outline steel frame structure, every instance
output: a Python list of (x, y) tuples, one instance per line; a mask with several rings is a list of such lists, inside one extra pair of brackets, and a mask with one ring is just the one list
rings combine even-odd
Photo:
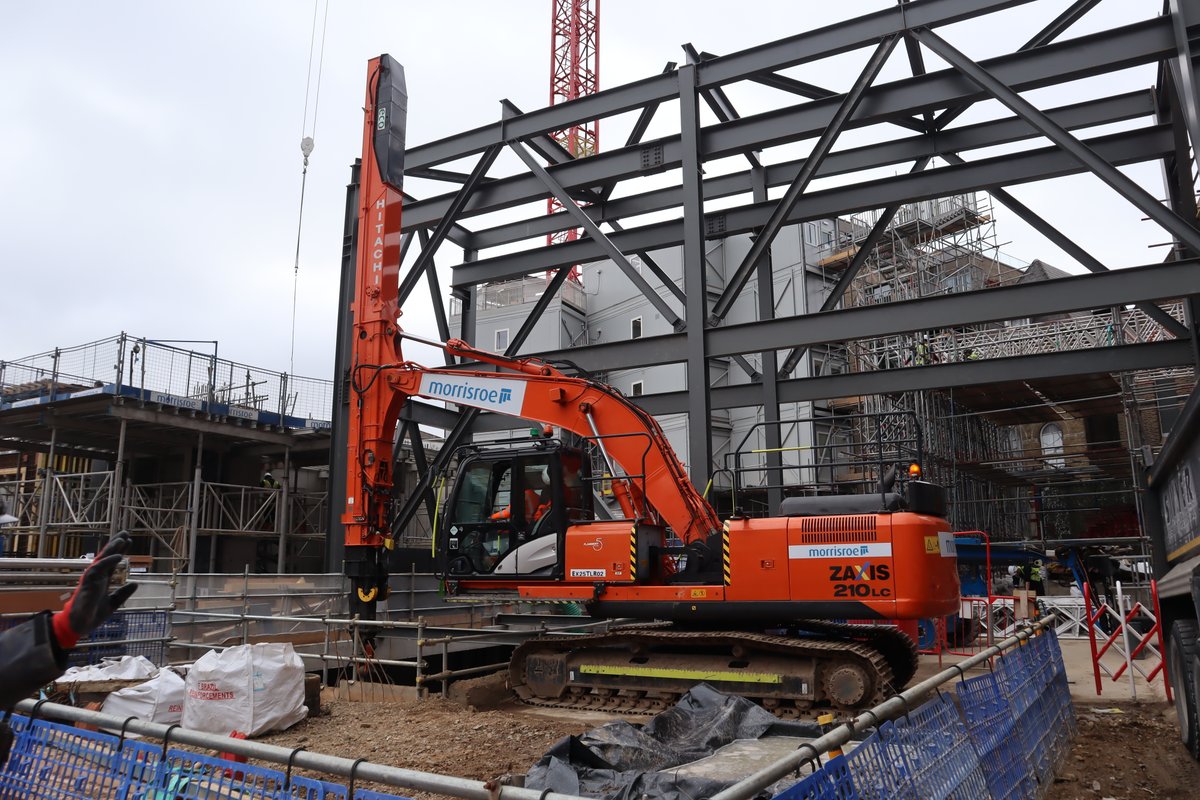
[[(1200, 362), (1196, 331), (1200, 277), (1192, 144), (1200, 141), (1200, 111), (1192, 38), (1200, 34), (1200, 0), (1166, 0), (1162, 15), (1072, 39), (1069, 28), (1100, 0), (1077, 0), (1013, 53), (976, 63), (937, 33), (949, 24), (1003, 12), (1031, 0), (902, 0), (894, 7), (720, 57), (686, 46), (687, 63), (640, 81), (523, 114), (507, 102), (500, 121), (406, 150), (405, 176), (440, 181), (451, 190), (407, 202), (404, 212), (405, 250), (418, 239), (421, 253), (402, 271), (401, 302), (432, 269), (433, 253), (446, 238), (462, 248), (462, 259), (452, 266), (452, 292), (463, 304), (461, 331), (451, 333), (439, 293), (432, 293), (440, 335), (474, 340), (478, 286), (543, 271), (555, 275), (544, 297), (510, 342), (509, 353), (517, 353), (573, 265), (609, 259), (674, 327), (673, 334), (537, 354), (600, 370), (684, 362), (692, 390), (643, 396), (636, 401), (654, 414), (687, 413), (692, 420), (707, 419), (713, 409), (760, 405), (770, 421), (781, 403), (1032, 378), (1179, 366)], [(903, 204), (984, 189), (1094, 274), (1052, 281), (838, 310), (839, 300), (862, 264), (856, 257), (818, 313), (774, 318), (769, 245), (784, 225), (881, 208), (876, 239)], [(1135, 303), (1170, 334), (1160, 341), (864, 373), (793, 379), (791, 372), (809, 345), (1126, 304)], [(1006, 187), (1084, 172), (1094, 174), (1170, 234), (1174, 245), (1167, 262), (1110, 272), (1107, 264), (1006, 191)], [(419, 423), (450, 431), (437, 457), (422, 465), (425, 478), (398, 506), (393, 529), (401, 531), (421, 504), (432, 502), (431, 479), (469, 432), (513, 428), (512, 420), (409, 403), (405, 436), (420, 438)], [(1041, 110), (1019, 94), (1141, 65), (1158, 65), (1155, 89), (1108, 96)], [(574, 160), (553, 141), (553, 132), (632, 111), (638, 116), (626, 146)], [(871, 53), (851, 87), (843, 93), (787, 77), (779, 71), (857, 50)], [(706, 287), (704, 241), (751, 233), (753, 246), (722, 287)], [(649, 251), (680, 246), (685, 281), (662, 298), (631, 263), (631, 255), (662, 280)], [(764, 113), (740, 116), (725, 89), (743, 81), (773, 87), (795, 102)], [(1170, 197), (1164, 205), (1117, 170), (1118, 165), (1160, 161)], [(689, 425), (692, 480), (704, 486), (712, 469), (709, 425)], [(707, 384), (709, 360), (720, 356), (742, 363), (753, 382), (694, 391)], [(758, 322), (729, 326), (724, 319), (751, 277), (758, 274)], [(678, 101), (679, 133), (643, 142), (647, 126), (663, 104)], [(997, 99), (1012, 115), (950, 127), (973, 103)], [(877, 84), (880, 67), (902, 42), (912, 71), (908, 78)], [(759, 156), (765, 149), (815, 139), (807, 158), (768, 164)], [(343, 458), (347, 395), (343, 378), (335, 404), (334, 464)], [(659, 172), (677, 176), (668, 186), (620, 194), (622, 181)], [(529, 171), (501, 177), (486, 174), (505, 147), (517, 155)], [(870, 144), (831, 151), (841, 132), (870, 127), (877, 138)], [(705, 163), (730, 156), (745, 157), (746, 169), (708, 176)], [(1072, 130), (1122, 122), (1121, 131), (1081, 139)], [(545, 247), (545, 237), (582, 227), (586, 236)], [(971, 157), (972, 150), (1023, 143), (1016, 152)], [(854, 178), (855, 174), (880, 166), (895, 170), (895, 178)], [(347, 324), (340, 324), (338, 375), (344, 377)], [(951, 67), (927, 72), (923, 52), (935, 53)], [(1183, 323), (1159, 307), (1172, 299), (1184, 303)], [(809, 189), (814, 178), (842, 176), (835, 188)], [(345, 263), (353, 265), (354, 225), (347, 226)], [(646, 223), (636, 217), (671, 210), (678, 218)], [(701, 105), (712, 108), (718, 122), (701, 126)], [(762, 369), (751, 371), (741, 355), (760, 354)], [(564, 210), (544, 216), (547, 198), (557, 198)], [(705, 203), (728, 198), (737, 202), (706, 213)], [(339, 560), (340, 538), (331, 536), (331, 564)], [(447, 167), (458, 161), (475, 162), (469, 173)], [(352, 176), (347, 209), (353, 208), (357, 180)], [(485, 216), (508, 210), (507, 222)]]

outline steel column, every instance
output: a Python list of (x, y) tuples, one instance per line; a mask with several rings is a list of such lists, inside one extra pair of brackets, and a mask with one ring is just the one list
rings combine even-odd
[(344, 226), (340, 269), (337, 320), (335, 341), (329, 464), (329, 499), (326, 516), (325, 571), (341, 573), (345, 547), (345, 539), (340, 512), (341, 504), (334, 501), (346, 485), (350, 397), (350, 363), (353, 340), (352, 317), (350, 307), (353, 301), (358, 231), (357, 218), (361, 163), (352, 164), (350, 181), (347, 186), (344, 213)]
[[(770, 509), (778, 509), (783, 500), (782, 481), (782, 436), (781, 425), (769, 424), (764, 427), (765, 446), (768, 451), (765, 459), (768, 472), (767, 502)], [(760, 351), (761, 367), (763, 421), (769, 423), (778, 423), (780, 419), (777, 352), (770, 348)], [(775, 313), (774, 276), (772, 258), (769, 249), (756, 265), (758, 288), (758, 320), (774, 319)], [(759, 167), (753, 171), (755, 179), (754, 202), (765, 202), (767, 198), (765, 169)], [(807, 281), (807, 266), (802, 264), (804, 280)], [(807, 285), (801, 288), (807, 297)]]
[[(189, 532), (188, 571), (194, 575), (197, 571), (196, 558), (202, 487), (202, 463), (204, 435), (201, 431), (197, 436), (196, 456), (192, 486), (191, 506), (189, 516)], [(210, 559), (215, 558), (215, 536), (211, 545), (213, 551), (210, 555)]]
[(678, 85), (683, 163), (681, 177), (683, 205), (683, 239), (682, 262), (688, 324), (686, 334), (686, 372), (688, 383), (695, 389), (688, 393), (687, 410), (688, 417), (689, 473), (693, 484), (703, 491), (712, 472), (711, 405), (708, 388), (710, 383), (705, 331), (708, 307), (703, 200), (698, 88), (696, 65), (688, 64), (678, 70)]
[(119, 528), (122, 509), (122, 494), (124, 479), (124, 466), (127, 426), (127, 420), (121, 419), (119, 428), (117, 453), (113, 471), (113, 480), (110, 493), (110, 499), (111, 515), (109, 529), (110, 537), (116, 534)]
[[(37, 552), (37, 558), (44, 558), (46, 551), (46, 538), (50, 512), (55, 453), (57, 441), (57, 426), (51, 423), (51, 436), (46, 465), (43, 470), (39, 514), (39, 528)], [(59, 557), (62, 557), (60, 545)]]
[[(1200, 21), (1200, 13), (1192, 0), (1167, 0), (1177, 47), (1177, 55), (1172, 61), (1172, 68), (1177, 84), (1178, 95), (1182, 113), (1193, 148), (1200, 148), (1200, 89), (1195, 73), (1194, 56), (1187, 28), (1190, 23)], [(1190, 18), (1185, 17), (1185, 11)]]
[(287, 536), (290, 524), (290, 510), (289, 493), (292, 480), (290, 459), (291, 447), (284, 447), (284, 471), (285, 479), (276, 495), (276, 520), (278, 536), (277, 573), (282, 574), (286, 573), (286, 560)]
[(875, 78), (895, 47), (897, 37), (893, 35), (880, 42), (860, 74), (842, 100), (829, 123), (812, 149), (796, 177), (789, 186), (754, 239), (752, 246), (727, 283), (724, 290), (714, 305), (712, 315), (714, 325), (726, 316), (744, 287), (759, 260), (769, 248), (824, 159), (861, 101), (866, 90)]

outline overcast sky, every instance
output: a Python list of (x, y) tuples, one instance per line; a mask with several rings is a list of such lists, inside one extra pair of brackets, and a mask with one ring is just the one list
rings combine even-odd
[[(308, 1), (170, 3), (146, 2), (7, 2), (0, 6), (0, 279), (4, 323), (0, 330), (0, 360), (127, 332), (156, 339), (220, 339), (220, 355), (270, 369), (288, 369), (303, 117), (313, 5)], [(498, 119), (501, 97), (528, 111), (548, 103), (550, 0), (423, 2), (333, 2), (330, 9), (301, 250), (294, 372), (322, 377), (331, 373), (343, 207), (349, 165), (359, 153), (366, 60), (387, 51), (406, 65), (409, 94), (409, 144), (417, 144)], [(889, 6), (892, 0), (862, 0), (837, 3), (603, 0), (601, 43), (602, 88), (657, 74), (668, 60), (682, 61), (680, 43), (722, 54)], [(1091, 176), (1016, 188), (1017, 194), (1115, 268), (1162, 260), (1165, 235)], [(978, 60), (1011, 51), (1068, 5), (1067, 0), (1043, 0), (980, 23), (955, 25), (941, 33)], [(1065, 90), (1032, 91), (1027, 97), (1044, 108), (1154, 84), (1154, 68), (1140, 68)], [(1004, 211), (997, 211), (999, 239), (1017, 259), (1041, 258), (1075, 271), (1070, 260)], [(1151, 16), (1161, 8), (1161, 0), (1106, 0), (1073, 30), (1072, 36)], [(788, 73), (841, 91), (849, 87), (870, 49)], [(771, 90), (734, 87), (730, 94), (744, 115), (795, 102)], [(1156, 196), (1163, 196), (1157, 164), (1127, 169)], [(406, 327), (433, 334), (426, 310), (409, 306)], [(879, 81), (903, 77), (908, 64), (899, 46)], [(601, 146), (624, 140), (626, 119), (601, 127)], [(994, 104), (982, 104), (961, 120), (965, 124), (1000, 113)], [(670, 132), (671, 110), (665, 107), (651, 135)], [(865, 141), (852, 130), (839, 143), (848, 147)], [(516, 171), (507, 158), (491, 174)], [(426, 186), (413, 182), (407, 189), (422, 197)], [(797, 157), (783, 150), (769, 161)]]

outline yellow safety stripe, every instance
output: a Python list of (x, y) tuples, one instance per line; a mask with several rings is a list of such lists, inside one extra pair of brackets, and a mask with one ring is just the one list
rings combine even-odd
[(1194, 549), (1200, 546), (1200, 536), (1198, 536), (1190, 542), (1170, 553), (1167, 556), (1168, 560), (1174, 560)]
[(778, 674), (742, 672), (738, 671), (718, 671), (626, 666), (594, 665), (582, 665), (577, 669), (582, 673), (591, 674), (654, 678), (673, 678), (693, 680), (707, 680), (730, 681), (747, 683), (778, 684), (783, 683), (783, 676)]
[(638, 579), (638, 558), (637, 535), (637, 526), (635, 522), (631, 529), (630, 540), (630, 579), (635, 583)]
[(729, 523), (727, 522), (723, 525), (722, 544), (723, 568), (723, 579), (724, 585), (729, 586), (731, 583), (731, 569), (730, 534)]

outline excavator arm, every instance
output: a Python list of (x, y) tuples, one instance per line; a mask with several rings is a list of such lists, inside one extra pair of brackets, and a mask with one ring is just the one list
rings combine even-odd
[(419, 396), (557, 426), (593, 441), (610, 464), (619, 466), (625, 475), (614, 477), (614, 492), (627, 517), (667, 524), (684, 543), (703, 541), (722, 529), (715, 511), (695, 488), (655, 419), (611, 387), (569, 375), (540, 360), (512, 358), (480, 350), (463, 341), (430, 342), (453, 355), (501, 368), (504, 372), (426, 367), (403, 359), (400, 343), (405, 337), (398, 325), (403, 161), (406, 101), (403, 68), (391, 57), (383, 55), (369, 62), (360, 183), (353, 326), (347, 489), (342, 516), (346, 539), (346, 571), (363, 614), (387, 593), (386, 549), (391, 549), (390, 516), (393, 493), (393, 439), (399, 414), (406, 398)]
[(477, 349), (458, 339), (442, 344), (399, 333), (401, 338), (410, 338), (443, 347), (452, 354), (501, 367), (511, 372), (486, 372), (472, 369), (430, 368), (411, 362), (359, 369), (351, 382), (355, 385), (383, 385), (393, 399), (418, 396), (502, 414), (562, 428), (594, 442), (608, 460), (620, 467), (624, 474), (614, 481), (617, 496), (627, 516), (651, 522), (664, 522), (683, 542), (703, 541), (722, 528), (714, 509), (694, 487), (656, 420), (611, 387), (582, 378), (569, 376), (541, 360), (509, 358)]
[[(402, 184), (407, 100), (403, 66), (386, 54), (370, 60), (364, 112), (363, 155), (360, 172), (354, 287), (352, 303), (352, 373), (366, 364), (387, 364), (401, 359), (396, 345), (401, 238)], [(366, 615), (387, 592), (387, 574), (382, 549), (390, 544), (389, 516), (392, 487), (393, 434), (402, 399), (380, 388), (376, 391), (353, 391), (348, 430), (347, 490), (341, 518), (345, 529), (346, 574), (353, 580), (352, 598)]]

